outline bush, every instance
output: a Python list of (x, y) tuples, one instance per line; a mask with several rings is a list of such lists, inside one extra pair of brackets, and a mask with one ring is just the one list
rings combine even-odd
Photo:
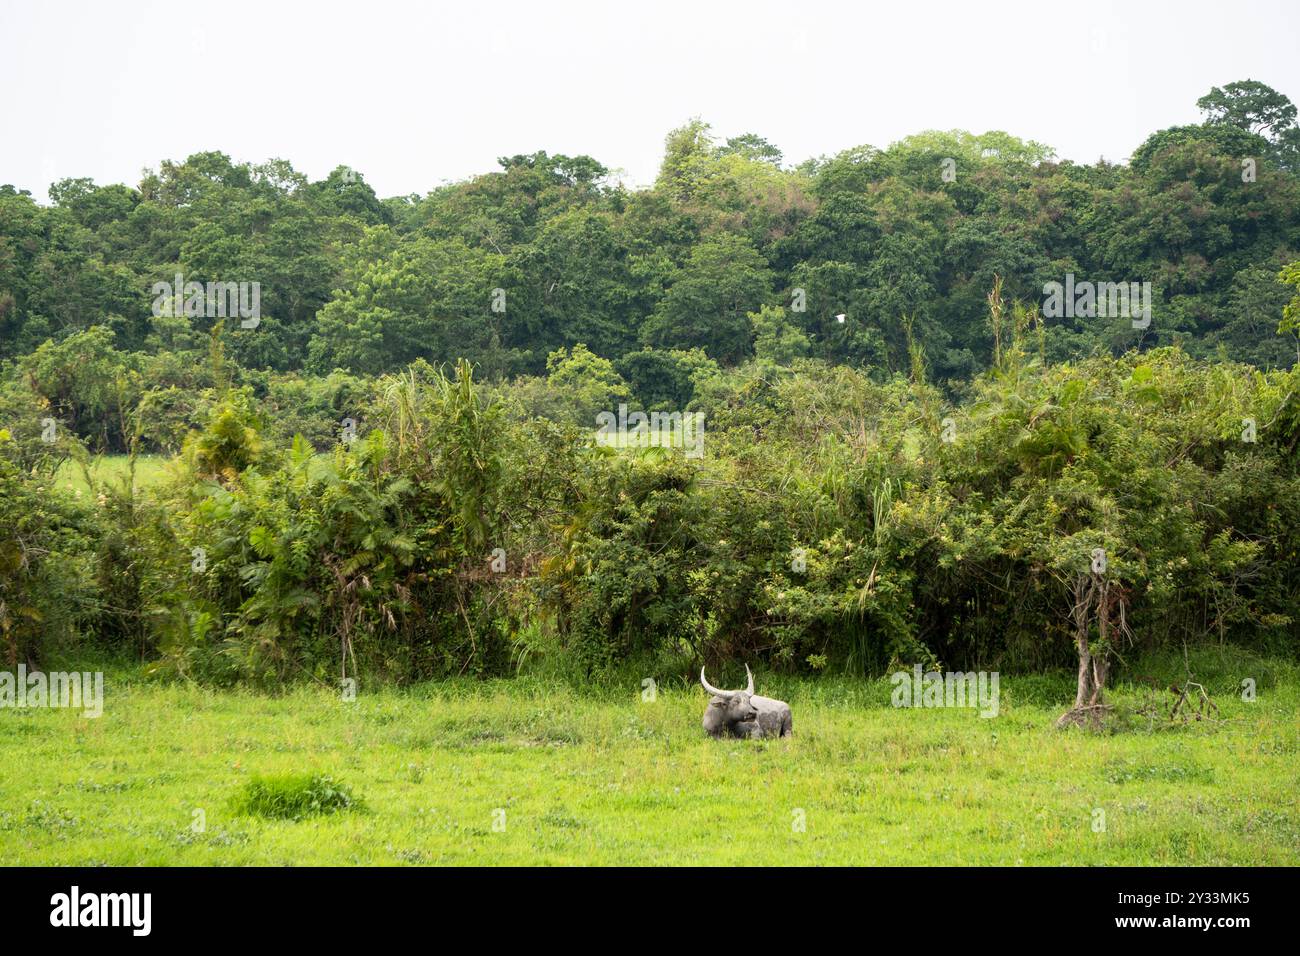
[(6, 668), (47, 659), (53, 651), (68, 647), (80, 634), (82, 627), (95, 617), (96, 599), (90, 550), (94, 539), (94, 524), (86, 503), (79, 504), (56, 492), (52, 480), (38, 468), (25, 472), (17, 461), (22, 455), (7, 430), (0, 427), (0, 659)]

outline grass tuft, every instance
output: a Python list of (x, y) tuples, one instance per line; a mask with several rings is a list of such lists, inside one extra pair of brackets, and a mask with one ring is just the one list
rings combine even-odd
[(347, 787), (327, 775), (317, 774), (289, 774), (276, 776), (258, 776), (249, 780), (235, 799), (234, 808), (238, 814), (275, 819), (297, 820), (306, 817), (360, 808), (360, 802)]

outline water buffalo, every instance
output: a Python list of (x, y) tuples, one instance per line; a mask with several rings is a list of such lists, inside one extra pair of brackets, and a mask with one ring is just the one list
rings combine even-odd
[(703, 727), (708, 735), (715, 738), (726, 736), (741, 738), (784, 737), (792, 736), (792, 717), (790, 707), (785, 702), (760, 696), (754, 694), (754, 681), (752, 673), (746, 664), (748, 684), (746, 690), (721, 690), (708, 683), (702, 666), (700, 678), (703, 688), (712, 696), (703, 718)]

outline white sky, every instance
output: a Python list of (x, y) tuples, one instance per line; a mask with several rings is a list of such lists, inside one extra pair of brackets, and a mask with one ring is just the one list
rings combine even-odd
[(1199, 120), (1194, 101), (1214, 86), (1249, 77), (1267, 83), (1300, 103), (1300, 2), (1292, 0), (1194, 0), (1079, 3), (916, 0), (865, 2), (668, 0), (632, 5), (564, 0), (399, 3), (382, 0), (258, 2), (0, 0), (0, 183), (13, 183), (44, 202), (49, 183), (67, 175), (135, 185), (143, 168), (203, 150), (222, 150), (240, 162), (282, 157), (315, 180), (342, 163), (359, 169), (381, 196), (427, 191), (442, 182), (496, 169), (496, 156), (536, 151), (591, 155), (641, 185), (654, 179), (666, 131), (699, 114), (722, 136), (754, 131), (784, 149), (787, 163), (865, 143), (880, 146), (927, 128), (999, 129), (1054, 146), (1060, 156), (1083, 162), (1124, 159), (1152, 130)]

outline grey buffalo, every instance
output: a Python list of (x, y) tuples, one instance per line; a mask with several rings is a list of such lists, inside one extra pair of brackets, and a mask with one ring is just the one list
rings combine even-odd
[(700, 678), (703, 688), (712, 696), (703, 718), (703, 727), (708, 735), (715, 738), (726, 736), (741, 738), (786, 737), (792, 736), (792, 717), (790, 707), (784, 702), (754, 694), (754, 681), (752, 673), (746, 664), (748, 684), (745, 690), (721, 690), (708, 683), (702, 666)]

